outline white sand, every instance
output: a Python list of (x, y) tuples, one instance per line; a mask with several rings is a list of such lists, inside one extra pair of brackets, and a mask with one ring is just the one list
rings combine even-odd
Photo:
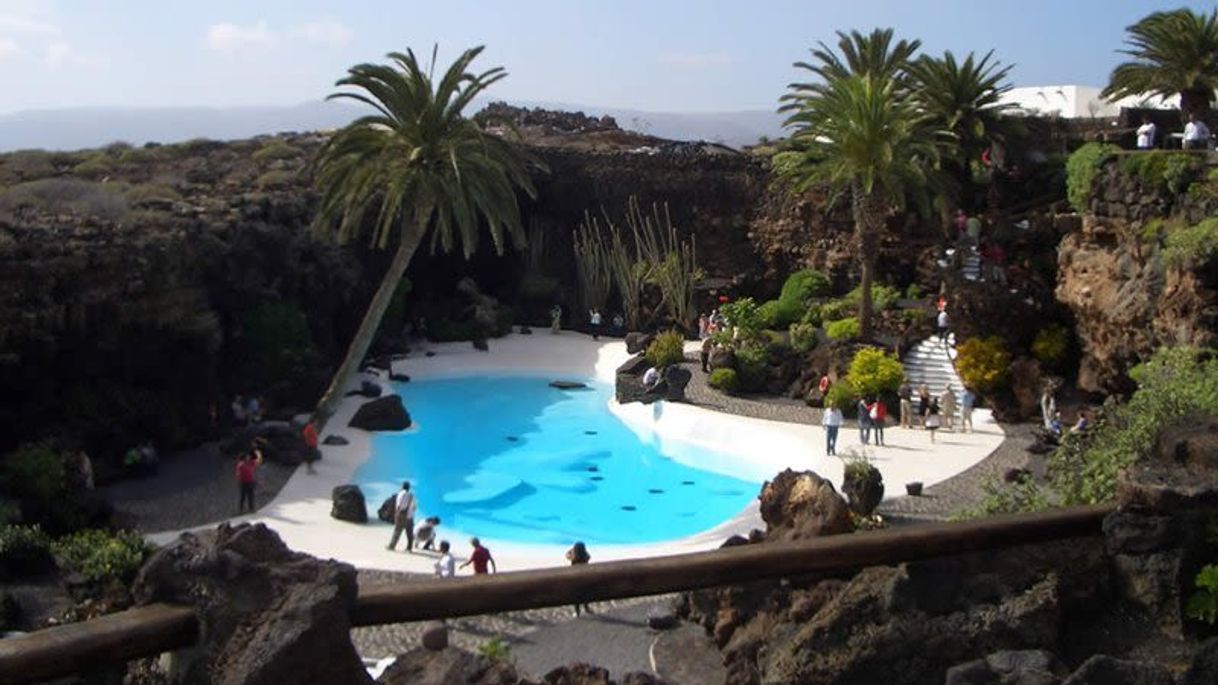
[[(367, 502), (373, 519), (366, 526), (331, 519), (331, 488), (349, 482), (357, 468), (369, 457), (370, 433), (346, 427), (349, 419), (365, 398), (354, 397), (344, 400), (322, 435), (341, 435), (351, 442), (344, 446), (322, 446), (323, 458), (312, 475), (300, 467), (270, 503), (252, 515), (232, 518), (230, 522), (261, 522), (276, 530), (290, 547), (319, 557), (340, 559), (361, 568), (431, 573), (435, 555), (404, 553), (404, 535), (397, 552), (385, 550), (392, 528), (374, 518), (379, 501)], [(691, 465), (755, 481), (764, 481), (785, 468), (810, 469), (840, 485), (843, 469), (840, 459), (823, 456), (826, 441), (821, 426), (771, 421), (726, 414), (689, 405), (669, 403), (618, 405), (612, 401), (609, 408), (629, 426), (655, 431), (669, 455)], [(541, 329), (532, 336), (513, 335), (490, 342), (490, 352), (479, 352), (466, 343), (430, 345), (435, 357), (413, 356), (395, 363), (394, 370), (418, 379), (482, 374), (488, 372), (534, 372), (574, 378), (595, 377), (612, 383), (615, 369), (629, 357), (621, 341), (594, 342), (588, 336), (567, 332), (557, 335)], [(1003, 441), (1004, 434), (985, 409), (974, 412), (975, 432), (970, 434), (940, 432), (932, 451), (927, 431), (887, 428), (886, 446), (866, 451), (883, 475), (889, 495), (903, 494), (904, 483), (921, 480), (927, 486), (951, 477), (984, 459)], [(729, 521), (712, 530), (679, 540), (653, 544), (596, 546), (590, 550), (595, 561), (664, 555), (715, 548), (729, 535), (763, 527), (755, 502)], [(484, 538), (501, 571), (565, 565), (565, 546), (525, 544)], [(459, 560), (469, 552), (468, 538), (478, 531), (461, 531), (441, 525), (440, 537), (450, 541)], [(859, 445), (857, 429), (842, 428), (838, 441), (839, 455)], [(736, 456), (726, 462), (704, 463), (700, 446)], [(149, 536), (160, 545), (175, 539), (177, 531)], [(370, 377), (362, 374), (351, 381), (353, 387)]]

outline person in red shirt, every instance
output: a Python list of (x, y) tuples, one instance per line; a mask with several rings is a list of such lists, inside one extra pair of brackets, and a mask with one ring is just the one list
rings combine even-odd
[(246, 452), (238, 461), (235, 471), (240, 491), (238, 513), (242, 513), (248, 501), (249, 512), (253, 512), (255, 508), (254, 496), (256, 484), (256, 474), (258, 466), (262, 463), (262, 453), (255, 447), (251, 447), (250, 451)]
[(887, 410), (886, 404), (877, 396), (874, 401), (867, 405), (867, 409), (871, 420), (872, 427), (875, 438), (875, 444), (882, 447), (884, 443), (883, 431), (886, 420)]
[(487, 548), (481, 545), (480, 540), (475, 537), (470, 542), (474, 550), (469, 559), (458, 568), (464, 568), (472, 563), (474, 568), (474, 575), (488, 574), (488, 562), (491, 574), (497, 572), (495, 562)]
[(302, 429), (301, 435), (306, 446), (306, 451), (304, 460), (306, 465), (306, 469), (308, 473), (314, 473), (313, 463), (319, 458), (319, 440), (317, 431), (313, 421), (308, 421)]

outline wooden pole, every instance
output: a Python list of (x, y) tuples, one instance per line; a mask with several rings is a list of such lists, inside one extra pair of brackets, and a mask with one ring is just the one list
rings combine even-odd
[[(932, 524), (782, 543), (774, 542), (680, 555), (455, 579), (440, 579), (362, 588), (351, 620), (355, 627), (483, 614), (682, 591), (820, 572), (835, 572), (1023, 544), (1100, 535), (1103, 517), (1112, 510), (1110, 506), (1090, 506), (956, 523)], [(190, 646), (197, 640), (198, 625), (192, 610), (185, 607), (155, 604), (0, 641), (0, 685), (36, 682)]]

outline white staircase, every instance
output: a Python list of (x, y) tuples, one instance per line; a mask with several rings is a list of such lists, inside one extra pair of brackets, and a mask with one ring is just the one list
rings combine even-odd
[(963, 254), (961, 262), (961, 269), (963, 277), (967, 280), (972, 281), (978, 281), (982, 279), (981, 260), (979, 253), (974, 249), (970, 248)]
[(922, 341), (908, 351), (903, 361), (906, 379), (913, 389), (916, 402), (918, 388), (924, 384), (928, 386), (932, 397), (939, 397), (950, 383), (957, 400), (957, 407), (960, 406), (963, 390), (963, 384), (956, 372), (953, 362), (956, 355), (954, 334), (949, 333), (946, 346), (937, 335)]

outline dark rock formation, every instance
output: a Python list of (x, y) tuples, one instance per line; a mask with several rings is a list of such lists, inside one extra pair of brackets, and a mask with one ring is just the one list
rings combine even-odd
[(411, 381), (411, 376), (407, 374), (402, 373), (392, 372), (389, 376), (390, 380), (393, 382), (407, 383)]
[(412, 424), (412, 420), (399, 395), (391, 394), (363, 404), (350, 419), (348, 426), (369, 431), (400, 431), (409, 428)]
[(365, 498), (358, 485), (341, 485), (332, 489), (332, 504), (331, 517), (340, 520), (356, 523), (366, 523), (368, 519)]
[(660, 380), (650, 389), (644, 385), (643, 376), (652, 365), (645, 357), (639, 356), (630, 359), (618, 368), (615, 375), (615, 396), (619, 403), (641, 402), (647, 404), (660, 400), (680, 402), (685, 400), (685, 390), (692, 378), (692, 372), (678, 365), (672, 365), (664, 368), (660, 375)]
[(396, 494), (389, 496), (380, 506), (377, 511), (377, 516), (380, 521), (387, 523), (394, 523), (395, 519), (396, 499)]
[(628, 354), (639, 354), (645, 352), (648, 347), (655, 338), (654, 334), (638, 332), (628, 332), (624, 340)]
[(1209, 685), (1213, 683), (1218, 683), (1218, 637), (1210, 639), (1203, 643), (1194, 656), (1193, 660), (1181, 681), (1181, 685)]
[(426, 649), (434, 651), (440, 651), (447, 647), (449, 642), (447, 625), (442, 621), (431, 621), (425, 625), (420, 639), (421, 645)]
[(852, 530), (847, 504), (836, 491), (831, 483), (811, 471), (797, 472), (788, 468), (764, 484), (760, 496), (760, 514), (767, 525), (766, 540), (791, 540), (847, 533)]
[(735, 368), (735, 355), (733, 349), (726, 347), (716, 346), (710, 351), (708, 362), (709, 367), (713, 370), (724, 368)]
[(180, 655), (181, 683), (211, 683), (215, 685), (361, 685), (371, 682), (350, 640), (350, 619), (357, 593), (355, 569), (347, 564), (321, 560), (289, 550), (275, 534), (263, 525), (222, 526), (206, 534), (184, 534), (177, 542), (156, 552), (140, 573), (133, 590), (138, 603), (169, 602), (193, 605), (199, 617), (204, 644), (196, 651)]
[(1059, 685), (1066, 672), (1066, 668), (1054, 654), (1043, 650), (1029, 650), (1027, 651), (1001, 651), (980, 659), (953, 667), (947, 671), (945, 685)]
[(588, 387), (586, 383), (576, 381), (554, 380), (549, 383), (549, 386), (554, 388), (566, 390), (575, 389), (583, 389)]
[(323, 439), (322, 444), (326, 445), (337, 446), (348, 445), (349, 441), (344, 437), (336, 435), (328, 435)]
[(300, 429), (287, 422), (264, 421), (264, 422), (237, 430), (221, 445), (221, 453), (234, 458), (245, 453), (256, 445), (266, 460), (289, 466), (296, 466), (306, 461), (308, 457), (308, 449), (301, 434)]
[(1167, 668), (1157, 663), (1120, 660), (1109, 656), (1097, 655), (1088, 660), (1064, 681), (1061, 685), (1175, 685), (1175, 678)]
[(515, 685), (519, 679), (513, 667), (507, 662), (493, 661), (454, 647), (433, 651), (420, 647), (399, 656), (376, 682), (382, 685), (450, 685), (458, 683), (465, 685)]
[(360, 396), (371, 399), (380, 397), (382, 393), (382, 389), (379, 384), (369, 380), (365, 380), (361, 382), (359, 389), (350, 391), (346, 394), (347, 397), (356, 396)]
[(873, 464), (865, 463), (858, 465), (850, 465), (846, 470), (842, 486), (842, 492), (846, 495), (849, 507), (855, 513), (861, 516), (870, 516), (883, 499), (884, 489), (882, 474)]

